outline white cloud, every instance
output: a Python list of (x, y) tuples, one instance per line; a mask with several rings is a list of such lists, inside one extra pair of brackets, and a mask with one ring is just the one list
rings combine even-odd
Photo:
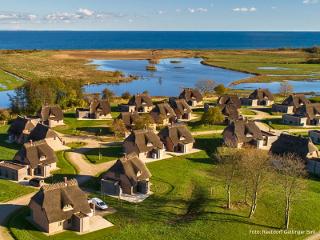
[(315, 4), (319, 3), (319, 0), (303, 0), (303, 4)]
[(158, 10), (157, 14), (158, 13), (160, 15), (164, 14), (166, 12), (162, 10)]
[(88, 9), (82, 8), (81, 7), (78, 11), (79, 14), (81, 14), (85, 16), (92, 16), (94, 13), (94, 11)]
[(234, 12), (254, 12), (258, 10), (254, 7), (249, 7), (251, 8), (245, 7), (240, 7), (232, 9)]
[(32, 21), (37, 19), (37, 15), (33, 14), (22, 13), (12, 12), (0, 12), (0, 21), (3, 22), (10, 22), (8, 23), (23, 21)]
[(201, 13), (199, 12), (205, 13), (203, 12), (208, 12), (208, 9), (207, 8), (203, 8), (199, 7), (201, 8), (188, 8), (188, 10), (190, 13), (194, 13), (198, 12)]

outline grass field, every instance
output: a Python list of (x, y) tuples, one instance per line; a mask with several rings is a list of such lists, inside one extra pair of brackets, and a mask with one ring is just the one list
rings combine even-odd
[(7, 131), (9, 126), (7, 125), (0, 127), (0, 161), (3, 160), (12, 160), (17, 151), (19, 150), (21, 146), (17, 144), (13, 143), (7, 143), (6, 141), (8, 138)]
[(34, 189), (29, 187), (23, 186), (17, 183), (4, 179), (0, 179), (0, 202), (6, 202), (14, 199), (24, 195), (32, 192), (35, 191)]
[[(88, 161), (89, 161), (92, 163), (97, 164), (110, 161), (116, 160), (122, 156), (123, 156), (123, 150), (121, 145), (117, 145), (119, 146), (111, 146), (99, 148), (96, 148), (92, 149), (85, 153), (85, 155)], [(99, 151), (101, 155), (99, 156)]]
[(59, 151), (61, 152), (57, 152), (56, 155), (58, 159), (57, 166), (59, 169), (53, 172), (52, 171), (52, 176), (47, 178), (46, 181), (48, 183), (53, 183), (57, 182), (62, 181), (64, 177), (73, 178), (75, 177), (77, 173), (77, 169), (73, 167), (73, 165), (67, 161), (66, 157), (65, 156), (65, 152), (63, 151)]
[(0, 91), (9, 90), (11, 90), (23, 84), (23, 81), (12, 76), (0, 69)]
[(66, 134), (81, 135), (103, 135), (110, 134), (111, 132), (110, 127), (112, 123), (112, 120), (77, 120), (75, 117), (75, 113), (73, 112), (71, 113), (65, 113), (64, 117), (64, 121), (65, 125), (55, 127), (55, 130), (62, 133)]
[[(291, 125), (287, 125), (282, 123), (282, 119), (265, 119), (261, 121), (267, 124), (272, 128), (276, 130), (280, 130), (297, 129), (306, 129), (307, 131), (307, 128), (300, 126)], [(314, 126), (315, 129), (320, 128), (320, 127)]]
[(245, 115), (249, 115), (252, 116), (257, 114), (253, 111), (247, 108), (241, 108), (240, 111), (241, 114)]
[[(242, 198), (242, 194), (233, 189), (233, 193), (237, 192), (233, 199), (236, 208), (229, 210), (224, 209), (225, 201), (224, 186), (222, 180), (214, 174), (215, 166), (209, 157), (221, 142), (220, 136), (205, 136), (197, 138), (197, 146), (206, 149), (195, 154), (154, 162), (147, 165), (152, 173), (152, 191), (155, 193), (141, 204), (133, 204), (121, 201), (114, 198), (99, 196), (118, 211), (114, 214), (105, 217), (115, 225), (111, 228), (80, 236), (69, 231), (54, 236), (54, 240), (73, 239), (99, 240), (106, 239), (138, 239), (221, 239), (261, 239), (261, 235), (250, 234), (250, 230), (281, 230), (283, 219), (283, 195), (278, 186), (271, 183), (259, 198), (257, 211), (255, 217), (251, 219), (247, 218), (249, 209), (246, 205), (236, 204)], [(294, 202), (291, 220), (291, 229), (298, 230), (319, 230), (320, 222), (320, 206), (318, 202), (320, 195), (317, 180), (305, 180), (307, 187), (303, 192), (299, 201)], [(32, 226), (24, 219), (30, 212), (25, 208), (11, 218), (9, 228), (16, 239), (31, 240), (49, 239)], [(301, 239), (305, 236), (291, 235), (274, 235), (263, 236), (269, 239)]]
[[(315, 55), (306, 52), (302, 50), (242, 50), (237, 51), (233, 50), (227, 51), (204, 51), (198, 54), (203, 57), (205, 61), (205, 64), (248, 73), (256, 74), (256, 76), (248, 79), (239, 80), (238, 83), (243, 82), (267, 82), (289, 80), (300, 80), (304, 78), (296, 75), (306, 75), (304, 79), (320, 79), (319, 64), (306, 64), (305, 62), (310, 58), (315, 57)], [(261, 69), (261, 67), (267, 67), (270, 69)]]

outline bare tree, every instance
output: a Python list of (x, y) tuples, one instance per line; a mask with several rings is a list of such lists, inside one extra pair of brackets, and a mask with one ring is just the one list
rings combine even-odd
[(206, 94), (204, 95), (209, 94), (214, 92), (214, 87), (215, 89), (216, 85), (215, 81), (211, 80), (200, 80), (196, 82), (195, 87), (199, 89), (201, 93)]
[(287, 229), (289, 228), (290, 216), (292, 209), (291, 205), (293, 200), (303, 188), (303, 184), (301, 178), (305, 177), (307, 173), (305, 167), (303, 160), (299, 157), (293, 154), (288, 154), (281, 157), (275, 156), (274, 166), (279, 174), (279, 179), (280, 179), (279, 183), (283, 190), (285, 195), (284, 224), (284, 228)]
[(218, 148), (217, 153), (216, 151), (215, 157), (219, 164), (218, 167), (218, 172), (224, 176), (226, 193), (227, 197), (227, 209), (231, 209), (231, 191), (235, 183), (234, 181), (238, 173), (241, 159), (241, 155), (240, 150), (231, 148), (221, 147), (222, 148)]
[(282, 82), (281, 82), (279, 90), (279, 92), (282, 96), (286, 97), (293, 92), (293, 86), (291, 85), (286, 81)]
[(251, 190), (251, 198), (249, 218), (253, 216), (256, 210), (257, 206), (258, 198), (259, 194), (264, 186), (265, 181), (268, 179), (268, 170), (270, 170), (270, 159), (268, 153), (264, 151), (258, 149), (248, 148), (243, 151), (243, 157), (241, 163), (241, 168), (242, 176), (247, 178), (247, 184), (248, 182), (247, 188)]

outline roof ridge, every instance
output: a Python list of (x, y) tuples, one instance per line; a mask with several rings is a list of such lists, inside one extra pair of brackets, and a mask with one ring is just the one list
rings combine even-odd
[(41, 186), (43, 187), (41, 189), (45, 192), (54, 190), (61, 189), (71, 186), (78, 186), (78, 183), (76, 179), (71, 179), (64, 182), (60, 182), (53, 184)]

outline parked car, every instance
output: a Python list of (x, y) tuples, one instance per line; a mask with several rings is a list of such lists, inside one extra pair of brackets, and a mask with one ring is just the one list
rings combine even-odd
[(92, 198), (91, 201), (91, 203), (95, 205), (96, 207), (97, 208), (101, 210), (106, 210), (108, 208), (107, 204), (100, 199), (98, 198)]
[(44, 185), (44, 179), (40, 178), (33, 178), (29, 180), (29, 185), (36, 187), (40, 187)]

